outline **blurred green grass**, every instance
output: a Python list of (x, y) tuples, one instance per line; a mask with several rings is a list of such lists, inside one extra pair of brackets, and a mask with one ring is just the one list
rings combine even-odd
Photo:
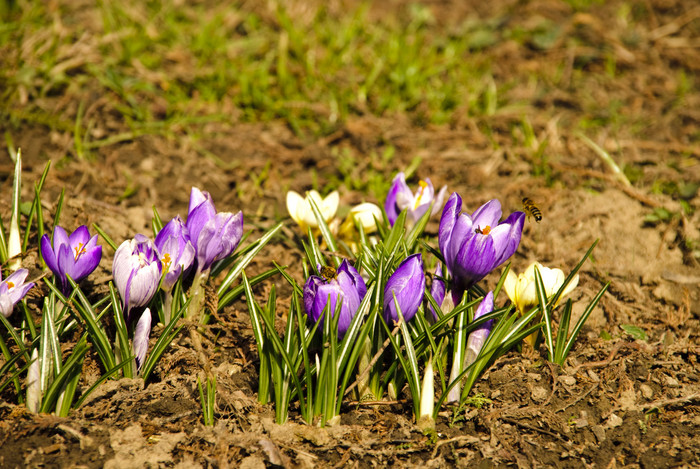
[[(494, 25), (468, 23), (456, 34), (436, 34), (428, 8), (413, 5), (403, 19), (369, 20), (367, 4), (345, 14), (334, 14), (321, 4), (307, 10), (288, 12), (280, 3), (274, 8), (260, 6), (200, 3), (184, 7), (176, 0), (165, 0), (140, 3), (105, 0), (76, 7), (51, 2), (5, 3), (5, 21), (0, 29), (2, 117), (16, 127), (28, 122), (75, 133), (77, 152), (147, 133), (165, 133), (212, 122), (284, 120), (298, 134), (324, 135), (334, 131), (350, 114), (408, 113), (416, 123), (448, 123), (457, 109), (466, 109), (473, 115), (493, 113), (498, 105), (488, 58), (477, 51), (495, 41)], [(92, 131), (98, 127), (111, 125), (82, 118), (96, 102), (117, 122), (122, 121), (129, 127), (118, 135)], [(82, 103), (79, 108), (59, 106), (62, 97)], [(84, 141), (95, 133), (98, 141)]]

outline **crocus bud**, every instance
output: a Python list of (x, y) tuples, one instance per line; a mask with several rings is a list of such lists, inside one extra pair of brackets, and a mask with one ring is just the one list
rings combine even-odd
[(130, 311), (134, 308), (147, 305), (155, 294), (158, 288), (162, 273), (162, 267), (157, 249), (151, 240), (140, 234), (136, 234), (134, 239), (125, 241), (120, 245), (115, 254), (113, 262), (113, 274), (115, 286), (119, 292), (123, 302), (123, 310), (128, 323)]
[(31, 412), (38, 413), (41, 406), (42, 393), (41, 384), (41, 359), (38, 352), (38, 347), (32, 350), (31, 359), (32, 361), (27, 371), (26, 388), (26, 408)]
[(10, 316), (16, 303), (18, 303), (35, 284), (31, 282), (29, 283), (24, 283), (28, 273), (28, 269), (19, 269), (11, 274), (6, 280), (2, 281), (2, 273), (0, 269), (0, 312), (6, 318)]
[(432, 362), (433, 358), (431, 354), (425, 367), (420, 398), (420, 414), (418, 420), (418, 426), (423, 431), (434, 429), (435, 425), (435, 422), (433, 418), (435, 394), (434, 389), (434, 374)]
[(322, 276), (311, 275), (305, 283), (303, 296), (305, 307), (309, 320), (313, 323), (325, 320), (322, 316), (327, 304), (332, 318), (335, 313), (338, 301), (342, 301), (338, 323), (338, 338), (343, 338), (366, 293), (367, 289), (364, 281), (356, 269), (344, 260), (336, 271), (331, 267), (321, 267)]
[(152, 318), (150, 309), (146, 308), (141, 315), (134, 329), (133, 341), (132, 346), (137, 367), (137, 371), (140, 370), (144, 362), (148, 349)]
[(102, 246), (97, 245), (97, 234), (91, 237), (87, 227), (82, 225), (68, 236), (65, 230), (59, 226), (54, 226), (53, 239), (53, 245), (47, 233), (42, 236), (40, 244), (42, 257), (49, 268), (60, 282), (61, 291), (67, 296), (70, 292), (70, 285), (67, 278), (69, 276), (77, 283), (94, 271), (101, 259), (102, 251)]
[(207, 272), (215, 261), (228, 257), (233, 252), (240, 242), (243, 232), (243, 216), (241, 211), (235, 214), (228, 212), (217, 213), (211, 197), (208, 192), (203, 192), (193, 186), (191, 193), (188, 215), (186, 224), (192, 244), (195, 247), (198, 273)]
[(500, 202), (494, 199), (488, 202), (475, 211), (471, 216), (465, 213), (461, 213), (462, 201), (457, 193), (453, 193), (448, 200), (443, 211), (439, 229), (439, 245), (452, 278), (452, 291), (455, 304), (459, 302), (464, 292), (509, 258), (519, 246), (525, 217), (524, 213), (519, 211), (513, 212), (504, 222), (499, 222), (502, 213)]
[[(561, 269), (555, 268), (552, 269), (545, 267), (537, 262), (533, 262), (522, 274), (516, 275), (513, 271), (509, 271), (503, 285), (507, 295), (522, 315), (530, 308), (538, 304), (536, 289), (535, 268), (538, 269), (542, 278), (547, 299), (551, 298), (562, 286), (566, 277)], [(567, 286), (559, 298), (560, 300), (569, 293), (577, 286), (579, 278), (577, 274)]]
[(155, 244), (158, 250), (165, 275), (161, 284), (161, 288), (166, 292), (170, 292), (183, 271), (186, 271), (193, 264), (195, 256), (195, 249), (190, 240), (188, 230), (182, 219), (178, 215), (166, 224), (156, 237)]
[(286, 205), (291, 218), (305, 231), (307, 227), (316, 228), (319, 226), (311, 205), (310, 200), (313, 200), (319, 209), (326, 223), (330, 223), (335, 216), (339, 205), (339, 193), (335, 190), (323, 199), (316, 190), (311, 190), (305, 198), (295, 191), (288, 191), (286, 199)]
[(423, 299), (425, 287), (425, 275), (423, 269), (423, 263), (421, 253), (411, 255), (402, 262), (388, 280), (384, 291), (383, 312), (384, 318), (388, 325), (393, 325), (399, 322), (399, 316), (396, 307), (397, 302), (405, 321), (408, 322), (414, 317)]
[(410, 220), (410, 224), (414, 224), (422, 217), (432, 204), (431, 216), (437, 213), (441, 208), (447, 188), (446, 185), (442, 187), (437, 196), (435, 196), (435, 191), (430, 179), (422, 180), (419, 182), (419, 186), (415, 194), (411, 190), (406, 183), (404, 172), (399, 172), (394, 178), (385, 202), (385, 210), (390, 224), (393, 225), (401, 212), (407, 208), (407, 219)]

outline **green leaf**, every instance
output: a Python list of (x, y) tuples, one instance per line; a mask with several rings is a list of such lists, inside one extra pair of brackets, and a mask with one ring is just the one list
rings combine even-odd
[(642, 340), (646, 341), (648, 337), (643, 329), (638, 326), (629, 324), (624, 324), (619, 326), (624, 330), (625, 334), (626, 333), (636, 340)]
[(217, 294), (219, 298), (222, 298), (231, 284), (241, 273), (248, 265), (252, 260), (260, 251), (281, 228), (283, 225), (282, 221), (268, 231), (259, 239), (251, 244), (250, 249), (243, 257), (237, 260), (233, 268), (228, 273), (218, 289)]

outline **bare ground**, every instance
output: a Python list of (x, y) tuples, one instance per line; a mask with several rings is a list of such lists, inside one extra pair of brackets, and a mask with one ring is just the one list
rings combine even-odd
[[(470, 210), (491, 198), (498, 197), (507, 209), (518, 209), (523, 194), (537, 200), (545, 218), (538, 224), (528, 224), (512, 267), (519, 271), (535, 258), (545, 264), (571, 268), (595, 239), (601, 239), (591, 262), (585, 265), (575, 297), (582, 305), (608, 280), (612, 285), (586, 326), (565, 367), (550, 366), (540, 356), (524, 357), (512, 351), (486, 372), (474, 391), (492, 400), (482, 407), (441, 414), (436, 441), (421, 434), (411, 421), (410, 405), (405, 401), (381, 405), (346, 405), (339, 425), (320, 429), (303, 424), (293, 409), (290, 424), (275, 425), (273, 408), (257, 405), (256, 353), (245, 304), (229, 305), (210, 327), (203, 346), (215, 367), (218, 384), (216, 427), (203, 427), (195, 381), (201, 367), (187, 333), (183, 333), (159, 364), (154, 381), (122, 380), (107, 383), (67, 418), (28, 414), (7, 391), (0, 403), (0, 467), (260, 467), (371, 466), (422, 467), (700, 467), (699, 296), (697, 192), (683, 197), (658, 189), (666, 183), (681, 185), (700, 181), (699, 95), (694, 88), (679, 99), (680, 74), (695, 78), (699, 64), (700, 12), (692, 1), (650, 0), (629, 4), (646, 11), (645, 20), (630, 28), (616, 14), (624, 3), (613, 1), (578, 14), (561, 1), (491, 2), (491, 10), (473, 5), (481, 2), (425, 2), (447, 29), (469, 15), (500, 16), (527, 30), (544, 18), (560, 24), (561, 36), (546, 48), (502, 38), (491, 49), (495, 82), (522, 105), (487, 116), (457, 115), (449, 125), (432, 127), (408, 116), (354, 116), (326, 138), (300, 138), (280, 123), (211, 125), (199, 140), (147, 136), (96, 150), (97, 161), (88, 163), (65, 157), (72, 149), (70, 136), (35, 125), (13, 133), (26, 158), (25, 181), (35, 181), (48, 158), (54, 162), (44, 193), (49, 213), (63, 187), (68, 191), (62, 222), (67, 227), (96, 222), (118, 241), (149, 230), (151, 206), (156, 204), (164, 218), (184, 213), (192, 184), (211, 192), (219, 209), (244, 210), (247, 228), (260, 232), (284, 216), (285, 190), (310, 188), (312, 167), (322, 182), (342, 177), (333, 149), (347, 149), (357, 155), (357, 177), (370, 168), (390, 177), (417, 156), (423, 157), (418, 174), (461, 194)], [(290, 222), (285, 237), (275, 240), (248, 269), (254, 275), (276, 262), (288, 265), (299, 278), (302, 253)], [(626, 187), (575, 132), (585, 119), (603, 123), (586, 133), (622, 165), (635, 169), (634, 184)], [(538, 142), (548, 140), (543, 164), (517, 124), (527, 115)], [(682, 200), (692, 211), (657, 224), (645, 224), (644, 217), (660, 206), (680, 215)], [(104, 292), (110, 278), (111, 256), (109, 252), (91, 282), (95, 293)], [(637, 324), (647, 333), (647, 340), (633, 340), (619, 326)], [(376, 15), (401, 13), (405, 2), (395, 1), (373, 10)], [(385, 165), (368, 156), (394, 146), (396, 156)], [(56, 110), (74, 114), (77, 105), (68, 96), (55, 103)], [(367, 198), (362, 193), (341, 189), (345, 206)], [(86, 381), (98, 377), (97, 363), (88, 359)], [(527, 78), (533, 69), (553, 80), (534, 83)], [(5, 193), (10, 192), (10, 165), (3, 165)], [(36, 253), (30, 253), (24, 264), (37, 274)], [(617, 68), (613, 76), (602, 73), (612, 56)], [(254, 180), (270, 161), (269, 171), (258, 185)], [(220, 156), (221, 162), (203, 156), (202, 148)], [(124, 125), (105, 116), (104, 128)], [(605, 330), (613, 339), (599, 337)], [(636, 43), (625, 39), (635, 33)]]

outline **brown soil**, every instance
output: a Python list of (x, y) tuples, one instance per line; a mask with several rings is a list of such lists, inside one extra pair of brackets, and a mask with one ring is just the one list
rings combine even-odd
[[(512, 267), (519, 272), (535, 258), (546, 265), (572, 268), (595, 239), (601, 238), (592, 260), (585, 265), (574, 298), (583, 306), (606, 281), (612, 284), (587, 324), (565, 367), (552, 367), (540, 356), (524, 357), (513, 351), (490, 367), (474, 389), (493, 402), (440, 416), (437, 438), (425, 437), (412, 422), (410, 403), (346, 406), (339, 425), (321, 429), (303, 424), (293, 408), (288, 425), (275, 425), (273, 408), (257, 405), (257, 355), (245, 303), (227, 306), (210, 327), (202, 345), (214, 366), (218, 384), (216, 427), (203, 427), (196, 379), (202, 370), (188, 334), (183, 332), (158, 365), (153, 382), (126, 380), (108, 382), (67, 418), (29, 414), (7, 394), (0, 404), (0, 467), (316, 467), (454, 467), (700, 467), (700, 326), (697, 193), (681, 198), (658, 188), (700, 181), (699, 94), (695, 87), (679, 99), (680, 76), (698, 80), (700, 12), (692, 0), (646, 0), (629, 4), (646, 12), (646, 21), (631, 32), (617, 14), (624, 2), (612, 1), (578, 14), (563, 2), (544, 0), (529, 2), (475, 2), (425, 1), (446, 29), (468, 17), (500, 17), (529, 29), (545, 18), (561, 25), (559, 41), (545, 49), (503, 38), (490, 50), (496, 85), (523, 106), (486, 117), (456, 116), (449, 126), (432, 127), (406, 116), (354, 116), (326, 138), (303, 139), (280, 123), (211, 125), (199, 140), (150, 136), (95, 150), (96, 161), (88, 163), (65, 157), (72, 149), (71, 136), (36, 126), (12, 132), (25, 157), (24, 181), (35, 181), (49, 158), (54, 163), (43, 194), (50, 214), (63, 187), (67, 197), (61, 224), (69, 228), (97, 222), (117, 242), (149, 229), (153, 204), (165, 219), (186, 212), (190, 186), (210, 190), (219, 209), (244, 211), (247, 228), (255, 230), (254, 237), (285, 216), (285, 191), (311, 188), (313, 167), (322, 183), (341, 177), (333, 149), (347, 149), (357, 155), (379, 154), (390, 145), (397, 154), (385, 167), (359, 156), (357, 175), (371, 166), (389, 178), (418, 155), (423, 159), (418, 174), (461, 194), (470, 211), (490, 198), (499, 198), (506, 209), (518, 209), (523, 194), (537, 200), (545, 219), (528, 225)], [(256, 275), (276, 262), (287, 265), (300, 280), (302, 252), (290, 221), (285, 232), (259, 255), (247, 271)], [(584, 118), (605, 122), (587, 135), (612, 154), (619, 165), (633, 168), (638, 176), (631, 187), (624, 185), (574, 131)], [(534, 174), (539, 160), (516, 126), (527, 115), (539, 142), (547, 140), (545, 174)], [(108, 253), (86, 288), (102, 294), (110, 277), (112, 252)], [(645, 224), (644, 217), (660, 206), (680, 215), (682, 202), (692, 210), (660, 224)], [(377, 15), (401, 14), (407, 2), (394, 0), (372, 12)], [(619, 326), (633, 323), (647, 332), (648, 340), (633, 340)], [(342, 203), (349, 206), (368, 197), (341, 187)], [(74, 114), (78, 102), (65, 95), (55, 109)], [(10, 164), (2, 164), (5, 193), (10, 193)], [(534, 83), (528, 77), (533, 69), (555, 81)], [(95, 361), (87, 360), (86, 380), (99, 372)], [(618, 66), (614, 75), (603, 74), (608, 59)], [(35, 252), (24, 263), (38, 275)], [(220, 156), (221, 162), (202, 156), (202, 148)], [(270, 164), (268, 173), (258, 185), (254, 179)], [(622, 123), (610, 117), (615, 105)], [(283, 279), (272, 279), (284, 293)], [(624, 39), (634, 32), (635, 44)], [(262, 298), (270, 284), (258, 290)]]

